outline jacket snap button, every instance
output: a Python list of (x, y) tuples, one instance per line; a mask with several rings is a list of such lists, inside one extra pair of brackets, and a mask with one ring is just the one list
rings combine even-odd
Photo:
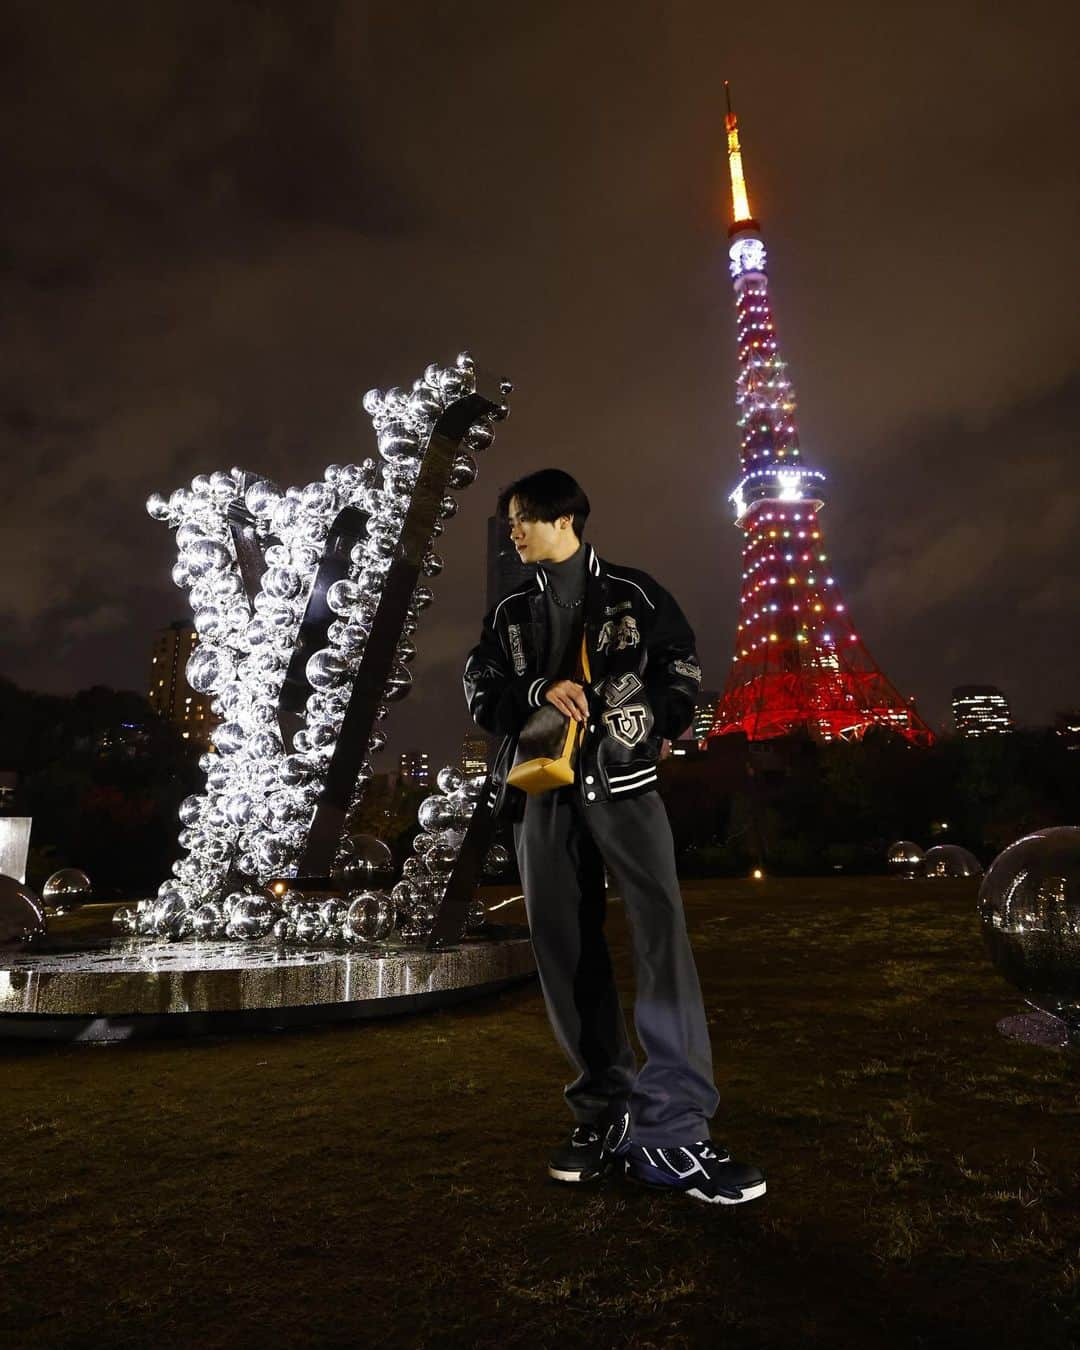
[(589, 727), (589, 731), (591, 732), (595, 732), (595, 728), (596, 729), (594, 724), (590, 724)]
[(596, 793), (592, 791), (587, 793), (587, 799), (591, 801), (596, 799)]
[(590, 775), (585, 777), (585, 782), (590, 785), (595, 782), (595, 777)]

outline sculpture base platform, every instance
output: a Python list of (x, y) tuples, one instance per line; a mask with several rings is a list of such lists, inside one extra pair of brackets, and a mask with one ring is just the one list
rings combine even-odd
[(437, 1008), (497, 991), (535, 975), (536, 968), (527, 926), (490, 925), (458, 945), (431, 952), (391, 940), (369, 948), (318, 948), (262, 942), (173, 942), (133, 938), (77, 950), (0, 952), (0, 1037), (92, 1042), (117, 1042), (145, 1036), (216, 1034), (291, 1028), (325, 1022), (392, 1016)]

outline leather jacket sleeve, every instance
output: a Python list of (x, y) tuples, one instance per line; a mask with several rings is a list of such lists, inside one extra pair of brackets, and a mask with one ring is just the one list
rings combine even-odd
[(484, 619), (480, 641), (472, 650), (466, 660), (463, 677), (464, 692), (470, 714), (477, 725), (490, 733), (504, 736), (516, 734), (530, 713), (540, 706), (536, 696), (548, 682), (529, 675), (517, 676), (494, 625), (494, 609)]
[(701, 672), (697, 657), (694, 633), (674, 598), (660, 586), (655, 587), (656, 614), (647, 639), (648, 660), (645, 675), (645, 688), (653, 709), (655, 734), (674, 741), (691, 724), (701, 684)]

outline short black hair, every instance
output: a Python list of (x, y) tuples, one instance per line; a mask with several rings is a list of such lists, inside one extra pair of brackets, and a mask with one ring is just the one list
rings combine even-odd
[(551, 523), (566, 515), (572, 516), (572, 527), (577, 538), (582, 539), (585, 524), (591, 508), (587, 496), (574, 478), (563, 470), (548, 468), (526, 475), (501, 490), (498, 500), (498, 515), (507, 519), (512, 498), (517, 497), (524, 512), (535, 519)]

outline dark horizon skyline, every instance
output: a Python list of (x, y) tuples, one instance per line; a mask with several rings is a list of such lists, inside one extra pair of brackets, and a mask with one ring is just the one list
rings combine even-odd
[(152, 631), (188, 614), (170, 579), (172, 536), (143, 513), (145, 497), (233, 463), (300, 485), (375, 448), (359, 399), (367, 387), (404, 383), (462, 348), (515, 383), (511, 413), (439, 544), (447, 565), (417, 635), (414, 693), (393, 713), (385, 758), (418, 744), (440, 762), (468, 729), (459, 672), (484, 610), (487, 519), (501, 484), (550, 463), (575, 472), (594, 503), (586, 536), (604, 556), (648, 570), (675, 594), (697, 632), (707, 687), (723, 687), (736, 625), (740, 542), (726, 500), (738, 474), (732, 299), (726, 264), (723, 76), (731, 79), (752, 199), (766, 239), (779, 336), (794, 381), (804, 451), (826, 473), (824, 523), (837, 578), (862, 637), (886, 674), (940, 730), (954, 685), (994, 683), (1010, 698), (1018, 724), (1044, 724), (1080, 699), (1075, 607), (1080, 503), (1071, 469), (1080, 391), (1074, 238), (1080, 201), (1070, 147), (1078, 100), (1068, 66), (1076, 17), (1062, 5), (990, 14), (973, 5), (934, 12), (933, 41), (910, 15), (778, 7), (766, 21), (697, 4), (589, 9), (555, 3), (525, 17), (482, 2), (455, 8), (334, 4), (309, 16), (282, 5), (209, 7), (167, 0), (150, 13), (130, 3), (93, 15), (74, 4), (12, 8), (1, 22), (6, 65), (1, 143), (8, 194), (0, 244), (7, 330), (0, 397), (9, 497), (0, 598), (6, 637), (0, 672), (28, 687), (66, 691), (98, 682), (142, 690)]

